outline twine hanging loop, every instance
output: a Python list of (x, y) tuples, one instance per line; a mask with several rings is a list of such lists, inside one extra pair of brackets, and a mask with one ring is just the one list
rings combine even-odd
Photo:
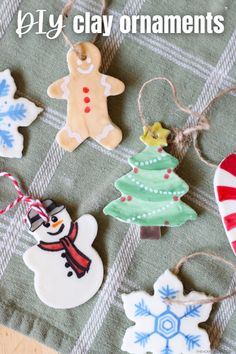
[(144, 114), (142, 106), (141, 101), (145, 87), (150, 83), (154, 81), (164, 81), (168, 83), (171, 89), (173, 100), (179, 110), (190, 115), (191, 116), (196, 118), (197, 120), (195, 125), (181, 128), (171, 128), (171, 137), (169, 142), (174, 145), (177, 145), (180, 150), (183, 150), (188, 143), (192, 140), (195, 151), (199, 159), (206, 164), (211, 167), (216, 167), (217, 165), (211, 162), (204, 157), (198, 143), (198, 137), (200, 132), (209, 130), (211, 126), (210, 125), (210, 121), (206, 114), (206, 113), (212, 105), (214, 103), (221, 98), (233, 92), (236, 92), (236, 86), (227, 89), (222, 91), (213, 98), (205, 107), (201, 113), (192, 110), (181, 102), (178, 97), (176, 88), (172, 81), (165, 77), (154, 77), (143, 84), (139, 92), (137, 103), (138, 105), (139, 116), (143, 126), (147, 127), (151, 135), (152, 133), (150, 127), (144, 116)]
[[(83, 61), (87, 59), (86, 54), (82, 51), (81, 47), (76, 44), (73, 44), (69, 38), (66, 34), (63, 28), (62, 30), (62, 34), (64, 38), (66, 44), (76, 53), (79, 58), (79, 59)], [(61, 14), (63, 17), (64, 23), (69, 16), (74, 6), (75, 6), (76, 0), (68, 0), (64, 7), (63, 8)], [(102, 0), (102, 6), (100, 16), (103, 16), (105, 12), (107, 7), (106, 0)], [(94, 45), (96, 43), (100, 34), (98, 33), (96, 33), (93, 40), (91, 41)]]
[[(24, 194), (21, 190), (18, 182), (13, 175), (7, 172), (0, 172), (0, 177), (5, 177), (9, 178), (13, 185), (18, 195), (18, 198), (17, 198), (8, 204), (4, 209), (0, 209), (0, 215), (2, 215), (6, 213), (10, 210), (14, 208), (17, 204), (23, 203), (27, 203), (28, 207), (26, 212), (27, 214), (29, 213), (31, 209), (33, 209), (39, 214), (42, 219), (46, 222), (48, 221), (49, 217), (47, 212), (43, 206), (40, 200), (36, 199), (31, 196), (24, 195)], [(26, 217), (24, 217), (24, 222), (26, 222)]]
[[(236, 271), (236, 264), (233, 263), (214, 253), (210, 252), (206, 252), (202, 251), (203, 252), (196, 252), (180, 259), (181, 260), (177, 263), (172, 272), (176, 275), (179, 275), (180, 270), (184, 264), (193, 259), (194, 258), (201, 256), (210, 258), (222, 263), (226, 265), (231, 268), (235, 273)], [(236, 287), (233, 291), (227, 294), (221, 296), (213, 297), (208, 297), (208, 299), (188, 300), (166, 299), (166, 302), (170, 304), (184, 304), (182, 305), (190, 304), (194, 305), (195, 304), (212, 304), (221, 302), (233, 297), (236, 296)]]

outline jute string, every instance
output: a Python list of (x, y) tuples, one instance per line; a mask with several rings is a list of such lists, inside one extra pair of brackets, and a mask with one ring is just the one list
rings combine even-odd
[[(138, 103), (139, 116), (143, 126), (145, 126), (149, 131), (151, 135), (152, 133), (151, 128), (145, 118), (142, 106), (141, 101), (145, 87), (149, 84), (154, 81), (164, 81), (168, 83), (170, 87), (172, 92), (173, 100), (176, 105), (181, 111), (190, 115), (197, 118), (197, 122), (194, 126), (183, 128), (171, 128), (171, 143), (178, 146), (181, 151), (189, 141), (189, 139), (192, 139), (194, 148), (200, 160), (212, 168), (218, 166), (204, 157), (198, 143), (198, 137), (200, 132), (205, 131), (210, 129), (210, 121), (206, 114), (206, 113), (213, 104), (221, 98), (233, 92), (236, 92), (236, 86), (226, 89), (220, 92), (206, 105), (202, 112), (196, 112), (192, 110), (181, 102), (178, 97), (176, 88), (172, 81), (165, 77), (154, 77), (143, 84), (139, 92), (137, 103)], [(155, 136), (152, 137), (155, 138)]]
[[(172, 272), (176, 275), (178, 275), (182, 266), (189, 261), (196, 257), (202, 256), (211, 258), (222, 263), (223, 263), (228, 266), (235, 272), (236, 270), (236, 265), (233, 263), (214, 253), (208, 252), (196, 252), (194, 253), (184, 257), (177, 263)], [(189, 300), (166, 299), (166, 302), (170, 304), (212, 304), (221, 302), (233, 297), (236, 296), (236, 289), (233, 290), (233, 291), (225, 295), (214, 297), (208, 297), (207, 299)]]
[[(80, 60), (86, 60), (86, 55), (83, 53), (81, 48), (75, 44), (74, 45), (66, 34), (63, 28), (62, 30), (62, 34), (64, 38), (65, 42), (71, 49), (75, 51), (75, 52), (78, 56)], [(63, 17), (64, 23), (69, 16), (75, 4), (76, 0), (68, 0), (63, 9), (62, 10), (61, 14)], [(102, 5), (101, 14), (99, 15), (103, 16), (105, 12), (107, 7), (106, 0), (102, 0)], [(96, 43), (100, 35), (100, 33), (96, 33), (94, 38), (91, 42), (94, 44)]]

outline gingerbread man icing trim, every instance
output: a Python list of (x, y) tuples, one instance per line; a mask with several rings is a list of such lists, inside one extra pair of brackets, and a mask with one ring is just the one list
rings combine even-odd
[(83, 141), (90, 137), (109, 150), (116, 148), (122, 140), (122, 132), (110, 119), (107, 106), (107, 97), (121, 94), (125, 88), (124, 83), (113, 77), (102, 74), (99, 71), (101, 60), (101, 55), (99, 50), (94, 44), (87, 42), (83, 42), (75, 45), (85, 54), (86, 60), (80, 60), (74, 50), (70, 49), (67, 56), (68, 67), (70, 72), (69, 75), (54, 82), (48, 89), (48, 94), (51, 98), (64, 99), (68, 101), (67, 110), (67, 119), (65, 127), (58, 133), (56, 139), (60, 146), (66, 150), (71, 152), (77, 148)]

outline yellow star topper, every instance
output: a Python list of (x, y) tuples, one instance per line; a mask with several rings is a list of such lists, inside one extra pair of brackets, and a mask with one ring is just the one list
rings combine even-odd
[(150, 126), (144, 126), (143, 129), (144, 133), (141, 137), (140, 135), (140, 139), (145, 145), (150, 146), (159, 146), (163, 147), (168, 145), (167, 140), (167, 138), (170, 133), (171, 132), (167, 129), (164, 129), (159, 121)]

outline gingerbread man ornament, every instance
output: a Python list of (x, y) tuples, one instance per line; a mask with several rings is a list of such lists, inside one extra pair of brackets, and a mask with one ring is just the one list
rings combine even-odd
[(56, 139), (60, 146), (66, 150), (71, 152), (77, 148), (83, 141), (90, 137), (109, 150), (116, 148), (122, 140), (122, 132), (110, 119), (107, 106), (107, 97), (121, 94), (125, 88), (124, 84), (119, 80), (110, 76), (105, 75), (99, 72), (101, 61), (101, 54), (97, 47), (91, 43), (87, 42), (82, 42), (74, 46), (84, 54), (84, 60), (80, 60), (75, 50), (70, 49), (67, 56), (68, 67), (70, 72), (69, 75), (54, 82), (48, 89), (48, 95), (52, 98), (68, 100), (67, 113), (67, 119), (65, 127), (58, 133)]

